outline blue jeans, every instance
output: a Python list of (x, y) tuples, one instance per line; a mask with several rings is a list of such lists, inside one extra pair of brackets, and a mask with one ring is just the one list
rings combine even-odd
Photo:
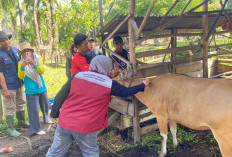
[(49, 148), (48, 153), (47, 151), (46, 157), (63, 157), (68, 151), (73, 141), (76, 140), (77, 143), (81, 150), (82, 156), (85, 157), (99, 157), (99, 148), (97, 144), (97, 132), (92, 133), (88, 134), (84, 134), (62, 128), (58, 125), (57, 126), (53, 142), (51, 148)]

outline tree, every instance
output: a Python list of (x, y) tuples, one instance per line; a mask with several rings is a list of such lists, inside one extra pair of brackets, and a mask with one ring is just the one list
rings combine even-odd
[(18, 7), (20, 19), (21, 33), (21, 41), (25, 41), (26, 40), (25, 33), (25, 25), (23, 13), (22, 5), (20, 1), (21, 0), (18, 0)]

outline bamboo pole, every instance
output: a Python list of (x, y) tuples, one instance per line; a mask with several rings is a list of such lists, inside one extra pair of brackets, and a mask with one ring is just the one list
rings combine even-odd
[(137, 35), (136, 33), (136, 41), (140, 36), (142, 31), (146, 23), (148, 18), (149, 18), (150, 15), (152, 10), (153, 10), (153, 8), (157, 0), (153, 0), (144, 18), (139, 28), (138, 33)]
[[(209, 30), (207, 29), (209, 29), (208, 26), (208, 16), (207, 14), (203, 14), (202, 19), (202, 23), (203, 33), (202, 42), (203, 50), (202, 48), (203, 58), (203, 77), (207, 78), (208, 76), (208, 42), (207, 38)], [(208, 11), (208, 3), (206, 3), (203, 7), (203, 11), (206, 12)]]
[(172, 48), (163, 49), (151, 51), (140, 52), (136, 53), (136, 56), (137, 58), (146, 57), (157, 55), (159, 55), (167, 53), (175, 53), (183, 51), (198, 49), (202, 48), (201, 47), (200, 43), (199, 45), (191, 46), (187, 46)]
[[(136, 75), (136, 63), (135, 46), (134, 42), (135, 40), (135, 33), (132, 24), (134, 20), (135, 2), (135, 0), (130, 0), (129, 9), (129, 14), (132, 16), (129, 19), (128, 23), (129, 37), (129, 49), (130, 61), (131, 61), (133, 66), (134, 76)], [(134, 97), (132, 101), (134, 105), (134, 114), (135, 112), (133, 119), (133, 126), (134, 138), (134, 142), (136, 143), (140, 142), (140, 132), (139, 115), (138, 100)]]
[(130, 18), (130, 14), (128, 14), (124, 19), (115, 29), (104, 41), (102, 44), (103, 47), (108, 41), (117, 31), (125, 22), (128, 22), (126, 21)]
[(174, 34), (167, 34), (155, 35), (151, 38), (162, 38), (171, 37), (186, 36), (202, 36), (202, 33), (176, 33)]
[(105, 47), (102, 48), (104, 49), (111, 54), (112, 54), (127, 64), (131, 65), (131, 62), (127, 60), (121, 56), (109, 49)]
[(198, 8), (207, 3), (209, 0), (205, 0), (204, 2), (191, 9), (191, 10), (185, 13), (171, 21), (164, 24), (158, 27), (151, 32), (150, 35), (148, 35), (136, 41), (135, 44), (137, 45), (148, 39), (149, 39), (155, 34), (162, 31), (163, 30), (168, 27), (179, 21), (187, 15)]
[[(207, 41), (210, 37), (212, 33), (215, 29), (217, 23), (219, 19), (219, 18), (221, 15), (224, 9), (226, 4), (228, 1), (229, 0), (225, 0), (225, 1), (220, 11), (215, 20), (215, 21), (212, 26), (207, 35), (206, 39)], [(208, 4), (207, 2), (207, 8), (203, 7), (206, 9), (207, 9), (206, 11), (208, 11)], [(205, 5), (206, 7), (206, 4)]]
[(191, 2), (193, 0), (189, 0), (186, 4), (181, 13), (181, 15), (185, 13), (184, 12), (188, 6)]
[[(172, 64), (171, 71), (172, 73), (176, 73), (176, 67), (175, 63), (176, 59), (176, 53), (171, 53), (171, 60)], [(176, 37), (172, 37), (171, 40), (171, 48), (176, 48), (177, 46), (177, 38)], [(172, 34), (177, 33), (177, 30), (173, 29), (171, 31)]]

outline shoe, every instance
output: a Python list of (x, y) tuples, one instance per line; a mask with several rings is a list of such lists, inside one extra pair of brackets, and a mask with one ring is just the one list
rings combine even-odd
[(29, 124), (26, 122), (25, 117), (25, 111), (18, 111), (17, 113), (16, 111), (16, 116), (18, 120), (18, 126), (25, 128), (29, 128)]
[(39, 135), (45, 135), (46, 133), (46, 132), (42, 130), (40, 131), (34, 134)]
[(54, 122), (50, 119), (48, 118), (47, 124), (53, 124)]
[(12, 116), (6, 116), (6, 120), (8, 127), (7, 131), (9, 135), (9, 136), (16, 137), (20, 136), (22, 134), (20, 133), (19, 132), (15, 130), (14, 125), (14, 115)]

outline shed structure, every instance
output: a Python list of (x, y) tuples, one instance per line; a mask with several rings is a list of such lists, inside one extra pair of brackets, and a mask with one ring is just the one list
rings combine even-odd
[[(102, 48), (110, 55), (114, 55), (128, 64), (127, 68), (132, 68), (134, 73), (133, 78), (143, 78), (166, 73), (176, 73), (191, 74), (192, 76), (209, 77), (214, 68), (209, 59), (215, 56), (231, 53), (231, 50), (225, 47), (232, 44), (231, 42), (225, 43), (218, 43), (215, 36), (221, 36), (230, 39), (230, 35), (227, 34), (232, 32), (229, 28), (225, 31), (217, 31), (217, 28), (222, 26), (226, 21), (231, 23), (232, 19), (232, 10), (224, 10), (227, 0), (222, 5), (221, 10), (215, 11), (208, 11), (208, 0), (203, 0), (201, 4), (186, 12), (186, 7), (190, 4), (191, 0), (187, 1), (185, 6), (182, 11), (181, 15), (177, 16), (169, 16), (170, 13), (179, 1), (177, 0), (174, 3), (164, 16), (161, 17), (149, 16), (157, 0), (153, 0), (145, 16), (146, 17), (134, 17), (135, 0), (130, 0), (129, 10), (129, 14), (125, 16), (123, 15), (118, 15), (115, 17), (99, 31), (99, 35), (102, 39)], [(114, 97), (111, 102), (110, 107), (121, 113), (123, 118), (129, 116), (131, 116), (133, 120), (133, 126), (134, 142), (140, 142), (140, 135), (150, 132), (157, 128), (157, 125), (145, 127), (141, 129), (139, 123), (140, 121), (147, 120), (154, 117), (147, 108), (139, 109), (138, 101), (134, 98), (133, 98), (132, 104)], [(106, 45), (109, 39), (116, 35), (128, 36), (129, 40), (130, 50), (129, 48), (130, 61), (126, 60), (109, 49)], [(157, 38), (169, 38), (170, 40), (167, 48), (135, 53), (135, 48), (139, 46), (143, 42), (149, 39), (155, 39)], [(177, 37), (199, 37), (200, 40), (191, 44), (180, 47), (177, 46)], [(160, 58), (156, 62), (148, 64), (136, 65), (136, 59), (145, 57), (153, 57)], [(190, 55), (182, 57), (176, 56), (184, 51), (194, 52), (198, 49), (198, 53), (190, 53)], [(203, 12), (192, 12), (201, 6), (203, 6)], [(120, 115), (116, 112), (111, 119), (115, 119)], [(168, 54), (170, 54), (170, 60), (166, 59)], [(141, 116), (143, 120), (140, 119)]]

